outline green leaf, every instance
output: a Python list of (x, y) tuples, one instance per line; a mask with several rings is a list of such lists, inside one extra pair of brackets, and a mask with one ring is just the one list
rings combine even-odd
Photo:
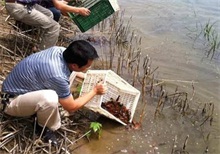
[(82, 85), (76, 87), (78, 88), (77, 89), (76, 88), (77, 92), (81, 93), (80, 92), (82, 88)]
[(91, 122), (90, 126), (90, 130), (91, 129), (95, 132), (99, 132), (101, 130), (102, 124), (101, 124), (97, 122)]

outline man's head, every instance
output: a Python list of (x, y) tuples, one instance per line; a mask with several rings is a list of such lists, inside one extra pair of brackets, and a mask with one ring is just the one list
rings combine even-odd
[(84, 40), (78, 40), (73, 42), (66, 48), (66, 49), (63, 53), (64, 60), (67, 62), (70, 68), (70, 70), (75, 71), (84, 71), (90, 67), (94, 59), (98, 58), (98, 55), (96, 50), (91, 44)]

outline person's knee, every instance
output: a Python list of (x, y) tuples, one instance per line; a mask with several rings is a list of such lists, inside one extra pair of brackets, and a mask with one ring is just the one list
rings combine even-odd
[(54, 15), (53, 12), (49, 11), (48, 10), (47, 15), (48, 17), (53, 19)]
[(50, 26), (49, 28), (48, 26), (48, 30), (51, 32), (59, 34), (60, 29), (61, 27), (59, 23), (55, 21), (53, 21)]
[(56, 92), (52, 90), (48, 90), (44, 92), (42, 97), (43, 97), (44, 102), (44, 106), (50, 106), (50, 108), (57, 108), (58, 106), (58, 96)]
[(61, 27), (60, 24), (53, 19), (47, 17), (47, 20), (46, 18), (45, 22), (42, 23), (41, 28), (45, 30), (46, 33), (51, 34), (58, 33), (59, 32)]
[(51, 30), (53, 31), (53, 35), (57, 37), (59, 36), (60, 30), (61, 27), (59, 23), (55, 23), (57, 24), (54, 24), (53, 28)]
[(60, 31), (61, 27), (61, 26), (58, 22), (55, 26), (55, 29), (59, 31)]

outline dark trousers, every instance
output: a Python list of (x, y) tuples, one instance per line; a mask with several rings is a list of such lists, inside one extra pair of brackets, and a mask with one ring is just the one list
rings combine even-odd
[(60, 18), (61, 15), (61, 11), (57, 9), (54, 7), (50, 7), (48, 8), (53, 14), (53, 19), (58, 22)]

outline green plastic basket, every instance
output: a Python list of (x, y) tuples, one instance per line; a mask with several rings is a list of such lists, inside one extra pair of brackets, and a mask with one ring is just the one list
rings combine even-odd
[(69, 5), (88, 8), (91, 12), (89, 16), (82, 16), (78, 14), (71, 13), (67, 13), (70, 17), (78, 27), (82, 33), (88, 30), (100, 22), (105, 19), (112, 14), (118, 10), (119, 10), (119, 7), (116, 0), (78, 0), (77, 2), (74, 0), (69, 3)]

